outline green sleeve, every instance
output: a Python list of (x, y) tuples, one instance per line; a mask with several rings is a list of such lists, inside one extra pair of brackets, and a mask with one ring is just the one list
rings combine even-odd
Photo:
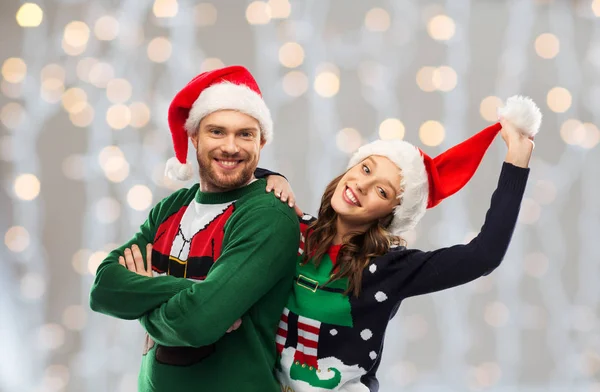
[(255, 207), (239, 213), (238, 219), (230, 218), (226, 228), (223, 252), (210, 271), (206, 279), (179, 293), (160, 307), (145, 315), (139, 320), (149, 334), (157, 343), (167, 346), (185, 346), (198, 347), (214, 343), (225, 334), (228, 328), (279, 282), (292, 279), (299, 242), (299, 224), (292, 211), (284, 211), (288, 206), (273, 204), (269, 206)]
[(94, 311), (118, 318), (133, 320), (156, 308), (168, 300), (180, 291), (191, 287), (194, 283), (186, 279), (182, 279), (170, 276), (148, 277), (139, 275), (120, 265), (118, 261), (119, 257), (124, 255), (124, 250), (134, 244), (138, 245), (146, 264), (146, 245), (154, 240), (156, 230), (162, 219), (169, 210), (181, 204), (186, 188), (165, 199), (151, 210), (149, 217), (136, 234), (125, 244), (109, 253), (100, 265), (97, 270), (90, 294), (90, 308)]

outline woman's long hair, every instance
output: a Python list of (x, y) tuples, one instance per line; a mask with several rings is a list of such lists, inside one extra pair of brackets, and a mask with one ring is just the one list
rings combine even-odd
[[(349, 281), (348, 287), (344, 294), (351, 294), (359, 296), (363, 271), (372, 258), (386, 254), (392, 245), (404, 245), (405, 241), (401, 237), (391, 234), (387, 229), (393, 218), (393, 212), (386, 216), (376, 221), (364, 232), (351, 232), (344, 237), (342, 246), (338, 255), (336, 270), (327, 283), (347, 277)], [(308, 227), (302, 263), (306, 264), (312, 259), (313, 263), (318, 267), (323, 257), (331, 245), (336, 234), (336, 221), (338, 216), (331, 205), (331, 200), (337, 186), (344, 174), (342, 174), (329, 183), (322, 197), (317, 220)]]

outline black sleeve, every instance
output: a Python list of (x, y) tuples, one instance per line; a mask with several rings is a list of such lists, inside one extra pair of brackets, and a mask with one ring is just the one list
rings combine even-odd
[(424, 294), (442, 290), (466, 283), (490, 273), (499, 266), (504, 257), (509, 245), (517, 220), (529, 172), (529, 168), (521, 168), (505, 162), (502, 168), (497, 188), (491, 199), (491, 204), (480, 232), (474, 239), (467, 244), (449, 247), (427, 252), (416, 250), (411, 251), (407, 254), (402, 252), (397, 254), (407, 257), (404, 272), (411, 276), (406, 279), (402, 279), (402, 285), (397, 288), (403, 292), (402, 296), (406, 297)]
[(286, 179), (287, 181), (287, 178), (281, 174), (279, 173), (270, 171), (270, 170), (257, 167), (254, 173), (255, 177), (258, 179), (265, 178), (271, 175), (275, 175), (280, 176)]

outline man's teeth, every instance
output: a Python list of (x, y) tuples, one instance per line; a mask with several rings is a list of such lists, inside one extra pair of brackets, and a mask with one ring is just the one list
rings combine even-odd
[(347, 189), (346, 187), (346, 195), (354, 204), (358, 205), (358, 201), (357, 200), (353, 194), (348, 187)]
[(224, 166), (228, 166), (232, 167), (236, 165), (239, 162), (235, 161), (229, 161), (219, 160), (220, 163)]

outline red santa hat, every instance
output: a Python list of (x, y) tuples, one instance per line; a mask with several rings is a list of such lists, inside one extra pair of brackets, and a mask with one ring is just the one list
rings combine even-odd
[(220, 110), (235, 110), (253, 117), (259, 122), (261, 139), (267, 143), (271, 142), (273, 135), (273, 123), (270, 112), (263, 99), (261, 92), (255, 79), (247, 69), (241, 66), (231, 66), (211, 71), (202, 73), (190, 81), (174, 98), (169, 108), (168, 117), (169, 126), (171, 131), (175, 156), (167, 161), (165, 175), (174, 180), (186, 181), (192, 177), (192, 166), (187, 162), (188, 144), (188, 137), (197, 133), (200, 122), (205, 116)]
[[(360, 147), (350, 160), (348, 168), (352, 167), (373, 154), (386, 157), (401, 169), (401, 180), (400, 187), (403, 191), (400, 197), (402, 203), (394, 209), (394, 217), (389, 227), (390, 232), (398, 235), (415, 227), (427, 209), (436, 206), (444, 199), (457, 192), (471, 179), (492, 141), (502, 128), (498, 122), (434, 158), (430, 157), (418, 148), (403, 140), (378, 140)], [(539, 131), (542, 116), (539, 109), (530, 98), (515, 96), (508, 99), (505, 107), (498, 110), (499, 115), (511, 123), (525, 135), (531, 138)]]

